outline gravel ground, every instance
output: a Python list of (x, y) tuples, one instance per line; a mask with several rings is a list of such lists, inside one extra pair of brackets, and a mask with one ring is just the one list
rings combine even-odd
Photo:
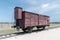
[(60, 40), (60, 28), (55, 28), (53, 29), (44, 30), (42, 31), (34, 32), (26, 34), (16, 36), (4, 39), (0, 39), (1, 40)]

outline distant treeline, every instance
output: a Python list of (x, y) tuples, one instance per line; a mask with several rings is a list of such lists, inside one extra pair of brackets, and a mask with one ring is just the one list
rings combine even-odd
[(15, 24), (15, 22), (0, 22), (0, 24)]
[(60, 22), (49, 22), (52, 24), (60, 24)]
[[(15, 22), (0, 22), (0, 24), (15, 24)], [(60, 22), (50, 22), (50, 24), (60, 24)]]

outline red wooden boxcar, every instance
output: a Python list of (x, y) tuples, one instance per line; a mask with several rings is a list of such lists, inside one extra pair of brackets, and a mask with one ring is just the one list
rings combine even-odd
[(49, 16), (38, 14), (30, 12), (25, 11), (21, 10), (23, 9), (19, 7), (15, 7), (14, 12), (15, 16), (13, 17), (15, 17), (16, 27), (17, 29), (21, 28), (25, 33), (27, 29), (29, 33), (30, 32), (31, 32), (33, 27), (37, 27), (38, 29), (42, 27), (44, 30), (46, 26), (49, 26)]

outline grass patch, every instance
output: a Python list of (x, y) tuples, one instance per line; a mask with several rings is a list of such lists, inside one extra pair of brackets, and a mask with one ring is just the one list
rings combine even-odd
[(9, 29), (4, 28), (0, 28), (0, 35), (7, 34), (14, 33), (16, 30), (12, 28), (7, 28)]
[[(18, 32), (16, 29), (12, 28), (0, 28), (0, 35), (8, 34)], [(60, 26), (60, 24), (50, 24), (50, 27), (56, 27)], [(23, 30), (18, 31), (21, 32)], [(35, 27), (33, 30), (36, 29)]]

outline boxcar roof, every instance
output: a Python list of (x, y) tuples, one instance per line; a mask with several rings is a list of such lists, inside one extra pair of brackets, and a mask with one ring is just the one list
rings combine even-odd
[(23, 9), (20, 7), (14, 7), (16, 8)]
[(39, 14), (31, 12), (25, 11), (22, 12), (29, 13), (39, 15)]
[(50, 17), (45, 15), (35, 13), (26, 11), (22, 11), (25, 13), (29, 13), (37, 15), (40, 15), (46, 17)]

